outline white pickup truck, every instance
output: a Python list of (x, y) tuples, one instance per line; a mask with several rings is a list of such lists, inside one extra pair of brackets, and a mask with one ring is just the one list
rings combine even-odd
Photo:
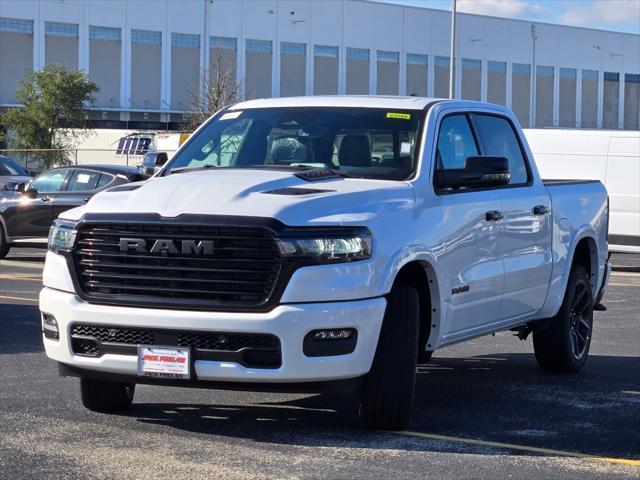
[(200, 128), (149, 182), (114, 187), (93, 197), (86, 205), (63, 213), (51, 229), (40, 298), (44, 344), (47, 355), (58, 363), (60, 374), (80, 377), (82, 404), (94, 411), (123, 411), (131, 404), (136, 384), (298, 391), (351, 390), (360, 396), (360, 416), (371, 428), (402, 429), (410, 420), (417, 363), (428, 361), (434, 349), (509, 328), (525, 339), (532, 331), (537, 362), (546, 372), (578, 372), (587, 360), (592, 333), (594, 308), (602, 297), (610, 268), (607, 249), (608, 195), (600, 181), (542, 181), (514, 114), (502, 107), (475, 102), (407, 97), (353, 97), (345, 96), (252, 100), (221, 110)]

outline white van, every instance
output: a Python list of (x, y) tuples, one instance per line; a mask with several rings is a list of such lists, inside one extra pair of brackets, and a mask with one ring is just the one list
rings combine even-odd
[(528, 129), (524, 131), (542, 177), (546, 179), (596, 179), (605, 183), (610, 199), (609, 249), (615, 252), (640, 252), (640, 131), (581, 130), (575, 129)]

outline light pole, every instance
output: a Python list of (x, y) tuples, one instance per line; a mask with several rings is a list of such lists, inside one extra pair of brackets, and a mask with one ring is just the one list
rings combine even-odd
[(536, 27), (533, 23), (531, 26), (531, 35), (533, 44), (532, 57), (532, 62), (531, 79), (530, 86), (531, 84), (530, 103), (530, 117), (529, 121), (530, 125), (530, 129), (535, 127), (536, 110), (536, 105), (535, 101), (536, 97), (536, 41), (538, 37), (536, 33)]
[(450, 61), (449, 84), (449, 98), (453, 100), (455, 91), (454, 84), (455, 74), (454, 76), (455, 58), (456, 30), (456, 0), (452, 0), (451, 30)]

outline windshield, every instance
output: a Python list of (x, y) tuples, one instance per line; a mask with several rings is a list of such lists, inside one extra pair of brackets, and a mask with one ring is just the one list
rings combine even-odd
[(28, 176), (27, 172), (15, 162), (11, 159), (4, 156), (0, 156), (0, 176)]
[(170, 161), (164, 171), (164, 175), (187, 169), (198, 168), (271, 168), (292, 169), (331, 168), (348, 177), (397, 180), (402, 180), (411, 176), (415, 169), (417, 161), (417, 146), (422, 116), (422, 110), (389, 110), (366, 108), (337, 108), (280, 108), (227, 111), (211, 121)]

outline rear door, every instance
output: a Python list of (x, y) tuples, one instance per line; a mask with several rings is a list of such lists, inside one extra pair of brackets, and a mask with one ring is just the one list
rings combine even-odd
[(500, 254), (504, 261), (505, 283), (499, 318), (503, 320), (526, 316), (534, 313), (543, 306), (549, 285), (552, 265), (551, 242), (551, 202), (547, 191), (542, 182), (535, 182), (522, 144), (511, 121), (507, 117), (485, 113), (472, 114), (473, 125), (477, 135), (483, 155), (507, 157), (511, 176), (509, 184), (498, 189), (502, 204), (503, 219), (499, 222), (500, 232)]
[(102, 186), (106, 185), (105, 180), (108, 184), (113, 179), (112, 175), (89, 169), (75, 168), (71, 174), (65, 190), (60, 192), (52, 201), (53, 219), (57, 218), (61, 213), (72, 208), (82, 205), (95, 194), (96, 190)]
[[(443, 338), (447, 341), (467, 337), (486, 328), (498, 318), (504, 280), (504, 270), (499, 248), (499, 222), (487, 213), (501, 210), (501, 198), (495, 189), (474, 190), (470, 189), (442, 190), (435, 184), (436, 198), (442, 210), (442, 225), (433, 228), (444, 228), (444, 242), (442, 256), (444, 271), (444, 296), (446, 304)], [(444, 117), (439, 126), (435, 161), (436, 171), (462, 168), (467, 157), (480, 154), (479, 145), (471, 129), (470, 116), (464, 113), (453, 113)]]

